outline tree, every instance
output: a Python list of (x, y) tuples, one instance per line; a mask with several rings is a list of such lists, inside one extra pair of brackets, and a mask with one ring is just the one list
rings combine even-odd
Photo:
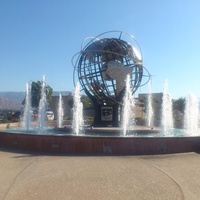
[(84, 110), (90, 109), (94, 109), (93, 104), (89, 97), (85, 95), (82, 95), (81, 98), (81, 102), (82, 100)]
[[(83, 105), (83, 109), (85, 110), (90, 109), (94, 109), (93, 106), (93, 104), (89, 98), (89, 97), (83, 94), (82, 96), (81, 94), (81, 101)], [(68, 100), (68, 104), (70, 108), (73, 108), (74, 102), (73, 95), (70, 95)]]
[[(42, 83), (44, 82), (40, 81), (36, 81), (38, 82), (32, 82), (31, 87), (31, 97), (32, 107), (36, 109), (38, 109), (40, 100), (41, 99)], [(45, 90), (46, 88), (47, 105), (48, 103), (47, 107), (48, 106), (51, 100), (52, 92), (53, 94), (53, 89), (48, 85), (47, 84)], [(24, 106), (25, 102), (25, 98), (22, 103)]]

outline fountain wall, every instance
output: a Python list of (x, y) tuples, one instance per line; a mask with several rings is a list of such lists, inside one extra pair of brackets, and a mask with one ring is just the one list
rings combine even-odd
[(164, 154), (178, 153), (189, 152), (200, 152), (200, 137), (196, 136), (192, 137), (116, 137), (90, 136), (56, 135), (34, 134), (29, 134), (5, 132), (1, 131), (0, 134), (0, 148), (7, 148), (15, 150), (19, 150), (34, 153), (45, 153), (52, 154), (52, 153), (80, 155), (141, 155)]

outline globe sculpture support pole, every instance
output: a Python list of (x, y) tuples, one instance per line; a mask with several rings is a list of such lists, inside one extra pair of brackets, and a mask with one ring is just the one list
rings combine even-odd
[[(74, 65), (74, 75), (77, 74), (80, 83), (83, 89), (93, 103), (95, 112), (93, 126), (119, 126), (119, 120), (120, 112), (119, 112), (125, 90), (125, 84), (127, 75), (130, 75), (131, 79), (132, 91), (133, 95), (141, 84), (145, 69), (142, 64), (142, 54), (139, 46), (135, 39), (130, 35), (121, 31), (111, 31), (99, 35), (99, 36), (90, 39), (90, 40), (81, 50), (78, 54), (78, 57)], [(124, 35), (129, 37), (136, 43), (133, 45), (129, 42), (122, 38)], [(104, 37), (106, 34), (117, 34), (117, 37)]]

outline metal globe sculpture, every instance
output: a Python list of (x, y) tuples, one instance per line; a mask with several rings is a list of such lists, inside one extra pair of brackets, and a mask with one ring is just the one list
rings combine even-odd
[[(74, 83), (75, 81), (75, 75), (77, 75), (82, 88), (92, 101), (95, 107), (102, 106), (115, 106), (121, 103), (125, 90), (125, 83), (127, 75), (131, 76), (132, 93), (135, 93), (138, 88), (142, 85), (142, 81), (143, 77), (148, 77), (145, 83), (148, 82), (149, 74), (147, 70), (143, 67), (142, 62), (142, 53), (140, 48), (136, 40), (130, 35), (121, 31), (111, 31), (99, 35), (95, 37), (91, 38), (87, 38), (84, 42), (89, 39), (89, 41), (83, 48), (83, 43), (82, 46), (81, 51), (73, 57), (72, 62), (74, 66)], [(74, 59), (76, 55), (79, 56), (74, 64)], [(107, 37), (111, 34), (111, 36)]]

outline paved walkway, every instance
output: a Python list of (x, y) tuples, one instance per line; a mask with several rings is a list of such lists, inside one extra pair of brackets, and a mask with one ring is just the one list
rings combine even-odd
[(83, 156), (49, 155), (39, 155), (11, 152), (0, 149), (0, 200), (87, 200), (122, 200), (159, 200), (200, 200), (200, 155), (195, 153), (149, 156)]

